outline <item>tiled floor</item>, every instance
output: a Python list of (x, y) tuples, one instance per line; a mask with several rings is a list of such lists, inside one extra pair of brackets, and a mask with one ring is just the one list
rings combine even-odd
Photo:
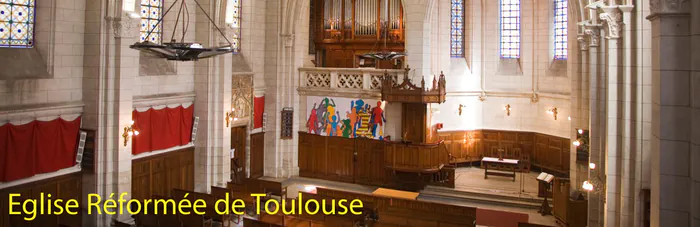
[[(511, 196), (515, 197), (536, 198), (538, 190), (538, 183), (536, 179), (540, 172), (520, 173), (516, 173), (516, 178), (514, 182), (511, 177), (492, 176), (488, 176), (488, 179), (484, 179), (484, 170), (476, 167), (461, 167), (456, 169), (455, 186), (455, 190), (482, 193), (487, 193)], [(524, 181), (524, 185), (520, 183)]]

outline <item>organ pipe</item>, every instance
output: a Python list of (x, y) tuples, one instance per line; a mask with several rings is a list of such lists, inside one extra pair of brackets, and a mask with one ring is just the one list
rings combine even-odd
[(361, 36), (367, 36), (376, 35), (378, 30), (388, 29), (395, 30), (401, 29), (401, 4), (400, 0), (323, 0), (323, 24), (325, 29), (336, 30), (347, 30), (352, 29), (354, 24), (354, 29), (353, 34)]

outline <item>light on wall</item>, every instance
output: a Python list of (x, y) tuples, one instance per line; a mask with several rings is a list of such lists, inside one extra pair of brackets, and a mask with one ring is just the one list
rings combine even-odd
[(136, 136), (140, 134), (139, 133), (133, 126), (134, 122), (135, 121), (131, 120), (130, 124), (124, 127), (124, 131), (122, 135), (122, 136), (124, 139), (124, 146), (127, 146), (128, 141), (132, 136)]
[(593, 170), (596, 168), (596, 164), (594, 163), (589, 163), (589, 167), (592, 171)]
[(226, 123), (226, 127), (229, 127), (230, 123), (238, 120), (238, 118), (234, 116), (235, 108), (231, 108), (231, 111), (227, 112), (226, 111), (225, 117)]
[(459, 104), (458, 111), (458, 115), (461, 116), (462, 114), (463, 108), (466, 107), (465, 105), (461, 104)]
[(556, 107), (553, 107), (549, 109), (548, 108), (547, 113), (554, 116), (554, 120), (558, 120), (557, 119), (558, 112)]
[(506, 111), (507, 116), (510, 116), (511, 110), (511, 106), (508, 104), (504, 106), (504, 110)]

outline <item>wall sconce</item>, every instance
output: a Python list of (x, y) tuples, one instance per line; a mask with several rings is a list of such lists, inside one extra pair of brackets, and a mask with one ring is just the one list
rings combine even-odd
[(133, 127), (134, 121), (132, 120), (129, 125), (124, 127), (124, 131), (122, 135), (122, 136), (124, 139), (124, 146), (127, 146), (128, 141), (130, 137), (139, 135), (139, 132)]
[(227, 112), (226, 113), (225, 117), (226, 123), (226, 127), (229, 127), (230, 123), (238, 120), (238, 118), (234, 116), (235, 108), (231, 108), (231, 111)]
[(547, 109), (547, 113), (554, 116), (554, 120), (558, 120), (557, 119), (558, 112), (556, 107), (554, 107), (550, 108), (548, 111)]
[(504, 110), (506, 111), (507, 116), (510, 116), (511, 108), (512, 107), (508, 104), (504, 106)]
[(466, 107), (465, 105), (461, 104), (459, 104), (458, 111), (458, 115), (460, 116), (462, 115), (462, 111), (464, 107)]
[(596, 164), (594, 163), (589, 163), (589, 167), (592, 171), (593, 170), (596, 168)]

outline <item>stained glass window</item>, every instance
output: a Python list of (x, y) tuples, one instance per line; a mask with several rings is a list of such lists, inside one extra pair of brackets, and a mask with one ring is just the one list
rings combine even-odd
[(230, 22), (231, 26), (234, 30), (233, 35), (230, 40), (233, 45), (234, 52), (239, 52), (240, 50), (240, 37), (241, 29), (240, 25), (241, 15), (241, 0), (232, 0), (232, 11), (231, 15), (232, 17), (232, 21)]
[(464, 55), (464, 0), (452, 0), (451, 11), (451, 57), (463, 57)]
[(157, 23), (162, 14), (163, 4), (162, 0), (141, 0), (141, 15), (140, 38), (141, 41), (148, 41), (154, 43), (161, 43), (162, 37), (162, 31), (163, 23)]
[(554, 0), (555, 5), (554, 32), (554, 45), (555, 59), (566, 60), (568, 55), (567, 50), (567, 25), (568, 21), (567, 16), (568, 5), (567, 0)]
[(501, 15), (500, 46), (500, 52), (501, 58), (519, 58), (520, 50), (520, 0), (501, 0)]
[(34, 30), (35, 19), (34, 15), (35, 9), (35, 0), (0, 0), (0, 47), (26, 48), (30, 48), (34, 46)]

